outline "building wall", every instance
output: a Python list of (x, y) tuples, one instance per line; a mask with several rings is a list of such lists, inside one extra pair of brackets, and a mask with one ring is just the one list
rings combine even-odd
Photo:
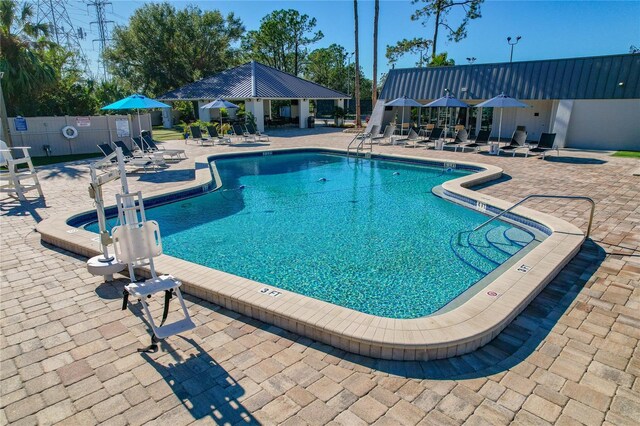
[(616, 150), (640, 150), (640, 98), (631, 100), (575, 100), (572, 108), (565, 147), (570, 148)]

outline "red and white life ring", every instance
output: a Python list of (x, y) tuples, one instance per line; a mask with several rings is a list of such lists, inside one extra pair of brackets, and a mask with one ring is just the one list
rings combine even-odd
[(62, 133), (65, 138), (69, 139), (73, 139), (77, 137), (78, 136), (78, 132), (76, 128), (72, 126), (66, 126), (62, 128)]

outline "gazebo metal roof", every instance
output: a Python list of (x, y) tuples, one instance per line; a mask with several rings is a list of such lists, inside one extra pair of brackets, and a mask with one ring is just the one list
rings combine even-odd
[(164, 101), (184, 100), (217, 99), (217, 98), (232, 99), (260, 98), (275, 99), (346, 99), (351, 97), (348, 95), (276, 69), (252, 60), (251, 62), (226, 70), (214, 75), (163, 94), (156, 98)]

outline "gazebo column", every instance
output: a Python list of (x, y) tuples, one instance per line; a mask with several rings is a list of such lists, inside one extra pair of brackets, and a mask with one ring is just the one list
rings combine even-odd
[(268, 116), (269, 119), (272, 119), (271, 104), (271, 100), (269, 99), (264, 99), (263, 102), (264, 115), (267, 116)]
[(310, 115), (309, 104), (309, 99), (300, 99), (299, 102), (299, 128), (307, 128), (308, 126), (307, 120)]
[(344, 109), (344, 99), (335, 99), (334, 101), (334, 105), (335, 107), (339, 107)]
[(259, 131), (262, 132), (264, 131), (264, 105), (262, 100), (253, 98), (245, 100), (245, 111), (248, 113), (252, 113), (255, 118), (256, 126)]
[(201, 107), (208, 103), (209, 101), (204, 100), (200, 100), (199, 102), (198, 100), (198, 115), (199, 119), (205, 122), (209, 122), (211, 119), (210, 113), (210, 109), (202, 109)]
[(162, 114), (163, 127), (166, 129), (171, 129), (173, 125), (172, 115), (173, 113), (173, 108), (161, 108)]

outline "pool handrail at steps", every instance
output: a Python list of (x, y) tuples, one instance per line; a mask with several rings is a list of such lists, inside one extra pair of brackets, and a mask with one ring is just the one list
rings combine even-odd
[[(347, 150), (347, 156), (348, 158), (353, 143), (357, 140), (359, 140), (359, 144), (355, 147), (356, 153), (356, 157), (363, 146), (368, 136), (370, 139), (371, 135), (370, 133), (362, 132), (358, 132), (348, 145)], [(370, 151), (372, 151), (372, 146), (371, 144)]]
[(510, 207), (504, 210), (497, 215), (492, 217), (472, 230), (476, 231), (493, 221), (501, 217), (523, 203), (530, 199), (535, 198), (549, 198), (566, 199), (583, 200), (591, 202), (591, 210), (586, 234), (586, 238), (589, 238), (592, 226), (593, 218), (595, 211), (595, 202), (592, 198), (585, 196), (569, 196), (559, 195), (537, 194), (533, 194), (524, 198)]

